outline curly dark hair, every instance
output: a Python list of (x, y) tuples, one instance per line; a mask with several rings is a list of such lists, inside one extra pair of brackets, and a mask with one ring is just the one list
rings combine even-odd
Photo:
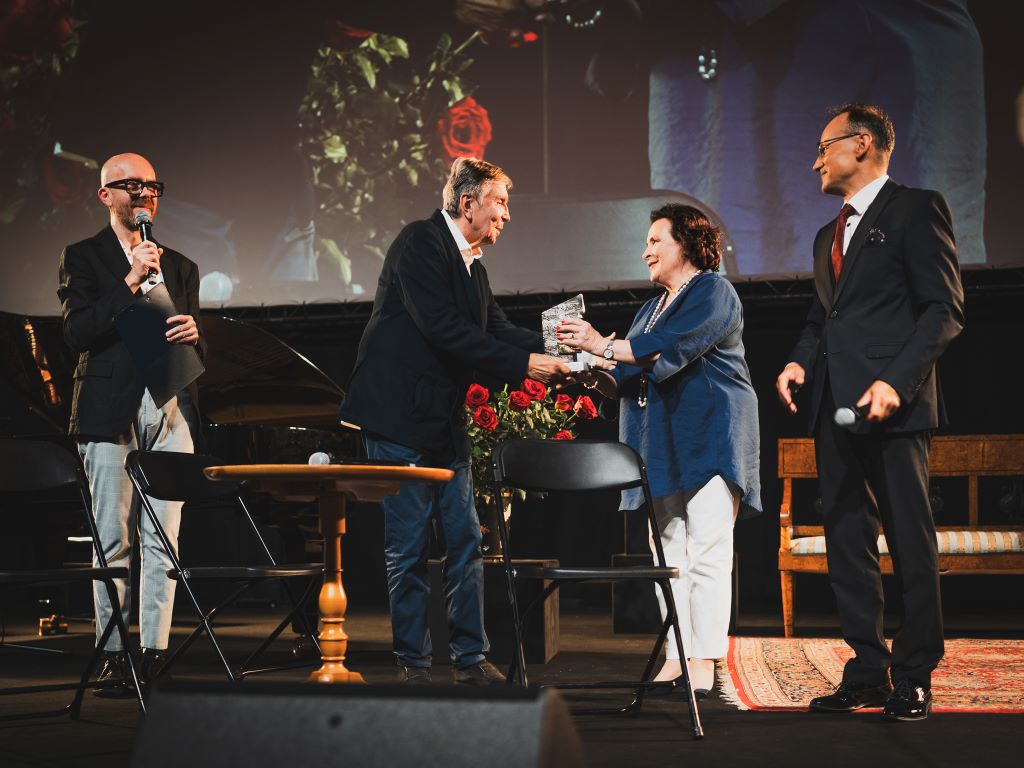
[(650, 217), (651, 224), (663, 218), (670, 222), (672, 238), (683, 246), (683, 256), (695, 267), (701, 270), (719, 271), (721, 259), (721, 230), (713, 225), (705, 214), (695, 207), (678, 203), (667, 203), (651, 212)]
[(895, 135), (893, 123), (885, 111), (880, 107), (862, 103), (852, 102), (829, 108), (827, 113), (830, 118), (835, 118), (846, 113), (848, 125), (853, 130), (871, 134), (875, 147), (885, 155), (894, 149)]

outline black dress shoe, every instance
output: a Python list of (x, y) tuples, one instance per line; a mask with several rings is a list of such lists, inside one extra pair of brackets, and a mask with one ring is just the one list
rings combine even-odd
[[(164, 665), (166, 663), (167, 655), (165, 650), (143, 648), (141, 656), (141, 662), (138, 669), (139, 682), (143, 685), (149, 685), (159, 676)], [(130, 677), (127, 669), (125, 670), (126, 678)]]
[(913, 721), (926, 719), (932, 707), (932, 695), (930, 688), (918, 685), (908, 680), (899, 680), (885, 703), (881, 719), (888, 721)]
[[(645, 698), (662, 698), (676, 695), (685, 697), (687, 692), (685, 677), (681, 675), (670, 681), (662, 681), (657, 684), (647, 688), (644, 694)], [(704, 700), (710, 697), (711, 690), (703, 688), (698, 688), (694, 690), (694, 696), (696, 700)]]
[(404, 666), (400, 668), (398, 675), (398, 682), (402, 684), (419, 685), (424, 685), (431, 684), (432, 680), (429, 667), (414, 667)]
[(97, 687), (92, 690), (95, 696), (107, 698), (125, 698), (134, 694), (133, 687), (127, 672), (127, 657), (125, 651), (104, 651), (101, 656), (102, 662), (101, 670), (96, 680)]
[(505, 676), (490, 662), (485, 660), (463, 668), (454, 668), (453, 673), (454, 684), (481, 686), (492, 686), (505, 685), (507, 681)]
[(876, 686), (842, 682), (833, 693), (812, 699), (809, 705), (809, 711), (813, 712), (834, 713), (846, 713), (855, 711), (862, 708), (875, 708), (882, 707), (886, 702), (892, 690), (888, 683)]

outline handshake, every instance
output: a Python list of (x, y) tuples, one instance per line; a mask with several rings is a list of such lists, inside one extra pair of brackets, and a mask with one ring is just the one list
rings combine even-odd
[(538, 353), (530, 353), (527, 376), (543, 383), (559, 387), (576, 383), (587, 386), (592, 384), (597, 380), (597, 370), (612, 370), (616, 362), (593, 356), (589, 363), (589, 367), (582, 370), (574, 370), (571, 363), (560, 357)]

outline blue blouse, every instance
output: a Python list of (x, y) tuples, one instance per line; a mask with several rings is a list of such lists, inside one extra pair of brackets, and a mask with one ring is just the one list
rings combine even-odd
[[(646, 462), (653, 498), (698, 490), (717, 474), (742, 490), (740, 517), (761, 513), (759, 465), (759, 430), (757, 402), (744, 356), (742, 306), (734, 287), (720, 274), (709, 272), (697, 275), (669, 305), (647, 333), (643, 329), (656, 309), (661, 297), (652, 298), (639, 310), (626, 337), (637, 360), (659, 352), (660, 357), (648, 373), (646, 408), (638, 407), (641, 373), (640, 367), (621, 363), (611, 372), (618, 384), (620, 399), (620, 440), (637, 450)], [(638, 509), (644, 503), (641, 488), (623, 491), (621, 509)]]

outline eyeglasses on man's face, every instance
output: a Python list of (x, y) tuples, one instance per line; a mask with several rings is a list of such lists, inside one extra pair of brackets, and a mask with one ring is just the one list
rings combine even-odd
[(143, 181), (139, 179), (128, 178), (109, 182), (103, 186), (109, 188), (120, 189), (126, 192), (133, 197), (137, 197), (142, 195), (143, 189), (148, 189), (153, 197), (162, 197), (165, 187), (164, 183), (156, 181)]
[(857, 137), (863, 134), (859, 132), (855, 132), (825, 140), (821, 142), (817, 145), (817, 151), (818, 157), (823, 157), (825, 154), (828, 147), (834, 143), (848, 138)]

